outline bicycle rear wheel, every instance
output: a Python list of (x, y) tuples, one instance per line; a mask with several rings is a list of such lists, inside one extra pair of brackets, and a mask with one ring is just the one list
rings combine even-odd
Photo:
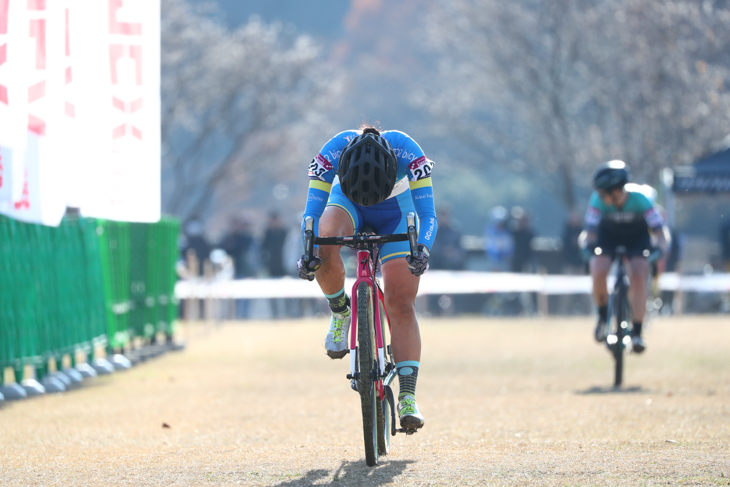
[(372, 288), (365, 282), (358, 284), (357, 293), (357, 322), (358, 344), (358, 362), (360, 373), (360, 391), (366, 462), (368, 466), (376, 466), (378, 458), (378, 431), (383, 428), (382, 409), (378, 403), (376, 384), (378, 371), (377, 367), (375, 338), (374, 334), (373, 297)]

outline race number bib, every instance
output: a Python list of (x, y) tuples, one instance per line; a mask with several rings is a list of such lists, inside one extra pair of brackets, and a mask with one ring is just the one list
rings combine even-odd
[(415, 160), (408, 165), (408, 167), (411, 173), (411, 180), (415, 181), (427, 178), (431, 176), (432, 169), (434, 163), (430, 160), (424, 156)]
[(325, 158), (319, 153), (311, 162), (309, 166), (308, 174), (310, 179), (315, 179), (324, 181), (323, 175), (328, 171), (333, 168), (332, 164)]

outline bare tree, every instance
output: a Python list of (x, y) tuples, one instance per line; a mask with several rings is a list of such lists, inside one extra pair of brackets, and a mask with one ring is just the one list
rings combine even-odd
[[(162, 87), (163, 209), (184, 219), (194, 214), (202, 215), (219, 196), (231, 203), (234, 192), (240, 200), (246, 198), (247, 190), (275, 167), (277, 171), (286, 172), (291, 159), (284, 151), (292, 145), (280, 142), (303, 124), (312, 123), (312, 115), (325, 103), (336, 103), (340, 84), (321, 59), (319, 47), (307, 36), (289, 34), (279, 24), (267, 25), (254, 18), (237, 30), (229, 31), (215, 17), (195, 9), (184, 0), (162, 0)], [(278, 144), (264, 143), (273, 139), (280, 140)]]
[(440, 72), (446, 76), (432, 78), (432, 84), (414, 98), (449, 125), (449, 131), (487, 155), (490, 160), (544, 181), (556, 172), (561, 183), (553, 191), (569, 209), (575, 206), (575, 188), (588, 182), (587, 176), (597, 164), (611, 158), (624, 158), (644, 177), (654, 176), (661, 167), (690, 160), (727, 131), (730, 99), (723, 83), (730, 79), (725, 51), (720, 41), (728, 35), (727, 9), (712, 6), (709, 2), (629, 0), (561, 0), (541, 1), (458, 0), (435, 3), (428, 31), (433, 46), (441, 53)]
[[(585, 43), (586, 58), (594, 98), (604, 112), (601, 128), (608, 153), (617, 153), (636, 166), (639, 175), (650, 181), (656, 180), (657, 173), (664, 167), (689, 163), (711, 148), (730, 131), (730, 95), (725, 85), (730, 79), (730, 56), (723, 40), (730, 32), (730, 11), (725, 8), (714, 8), (710, 2), (652, 2), (645, 0), (612, 3), (607, 13), (616, 21), (607, 23), (602, 16), (594, 16), (587, 24), (593, 34), (590, 42)], [(600, 63), (597, 53), (604, 53)]]

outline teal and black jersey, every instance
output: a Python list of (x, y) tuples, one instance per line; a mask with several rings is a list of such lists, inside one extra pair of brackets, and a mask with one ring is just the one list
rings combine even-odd
[(649, 229), (658, 230), (663, 226), (662, 217), (657, 211), (652, 201), (644, 194), (627, 187), (628, 198), (624, 206), (620, 209), (614, 205), (606, 205), (595, 190), (591, 196), (585, 218), (585, 230), (589, 232), (604, 233), (618, 237), (628, 237), (648, 234)]

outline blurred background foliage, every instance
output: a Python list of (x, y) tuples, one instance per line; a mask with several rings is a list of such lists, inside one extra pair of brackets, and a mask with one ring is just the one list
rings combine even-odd
[(280, 211), (288, 225), (298, 225), (307, 190), (306, 166), (332, 134), (367, 122), (410, 133), (435, 162), (434, 183), (437, 206), (447, 203), (464, 233), (481, 234), (492, 207), (519, 205), (530, 212), (537, 235), (556, 236), (571, 209), (584, 210), (589, 195), (590, 174), (599, 163), (619, 157), (631, 165), (637, 182), (658, 185), (661, 168), (690, 163), (713, 150), (730, 131), (730, 53), (725, 44), (730, 35), (730, 6), (726, 0), (511, 0), (401, 0), (393, 3), (382, 0), (217, 0), (162, 0), (163, 212), (186, 219), (199, 218), (212, 238), (224, 233), (232, 216), (243, 215), (260, 228), (273, 208)]

